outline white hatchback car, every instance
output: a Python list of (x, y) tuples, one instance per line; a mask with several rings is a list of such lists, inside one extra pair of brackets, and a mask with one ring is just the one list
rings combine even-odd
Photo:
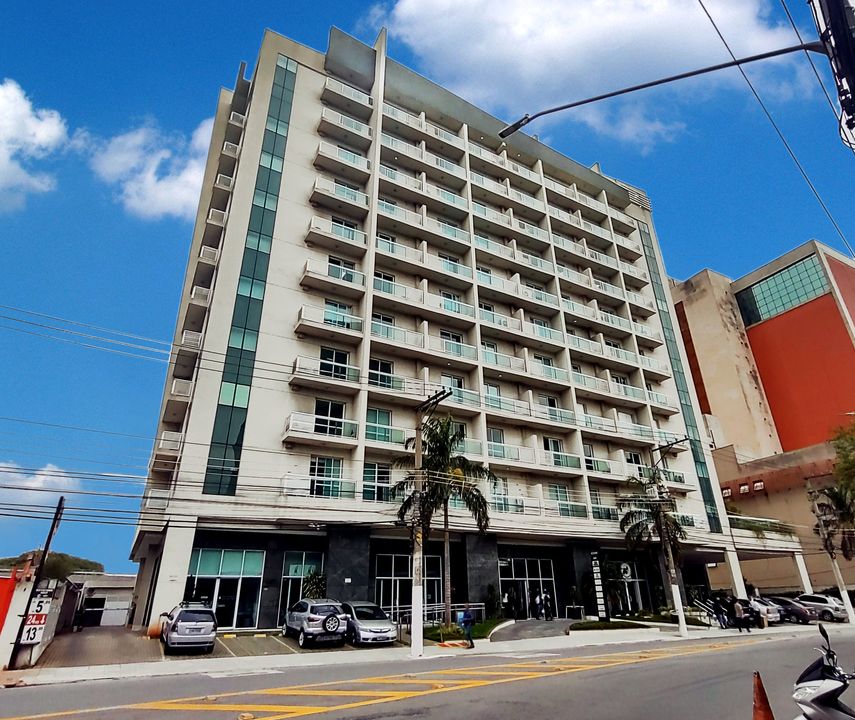
[(847, 615), (845, 607), (840, 599), (832, 596), (817, 594), (802, 594), (796, 598), (797, 601), (816, 610), (819, 620), (827, 622), (832, 621), (847, 621)]
[(164, 646), (164, 653), (169, 654), (178, 648), (203, 648), (206, 653), (213, 652), (216, 639), (217, 624), (213, 610), (205, 605), (190, 603), (177, 606), (167, 613), (161, 613), (161, 632), (160, 636)]

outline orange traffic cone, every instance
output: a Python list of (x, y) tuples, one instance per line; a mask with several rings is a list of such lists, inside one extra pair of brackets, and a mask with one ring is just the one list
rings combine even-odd
[(773, 713), (761, 678), (759, 672), (755, 671), (753, 677), (753, 720), (774, 720)]

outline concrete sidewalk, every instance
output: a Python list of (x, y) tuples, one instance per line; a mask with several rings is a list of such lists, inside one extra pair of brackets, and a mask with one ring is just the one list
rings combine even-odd
[[(447, 648), (437, 646), (425, 647), (425, 657), (411, 660), (408, 647), (359, 649), (348, 652), (337, 651), (248, 657), (198, 657), (171, 661), (60, 668), (50, 667), (0, 673), (0, 685), (8, 687), (15, 685), (41, 685), (111, 679), (144, 678), (185, 674), (250, 674), (304, 667), (388, 662), (419, 663), (442, 657), (460, 655), (513, 655), (539, 653), (563, 653), (573, 649), (596, 646), (608, 647), (629, 644), (661, 642), (691, 642), (744, 636), (733, 630), (724, 631), (715, 629), (692, 632), (686, 641), (673, 632), (665, 631), (658, 627), (625, 630), (579, 631), (566, 636), (535, 638), (497, 642), (479, 641), (474, 650)], [(751, 633), (758, 638), (792, 637), (807, 634), (818, 634), (816, 626), (781, 626)]]

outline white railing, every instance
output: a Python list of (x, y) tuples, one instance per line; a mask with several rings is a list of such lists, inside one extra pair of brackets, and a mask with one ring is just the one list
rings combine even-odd
[(297, 356), (294, 361), (293, 370), (294, 374), (312, 377), (325, 377), (330, 379), (351, 382), (359, 382), (360, 376), (360, 371), (359, 367), (307, 356)]
[(548, 231), (525, 221), (518, 219), (516, 221), (516, 227), (528, 235), (547, 242), (549, 241), (549, 235)]
[(497, 255), (509, 258), (513, 258), (515, 254), (513, 248), (486, 237), (475, 234), (474, 242), (475, 246), (486, 250)]
[(312, 413), (292, 412), (286, 420), (285, 433), (301, 433), (353, 439), (357, 438), (359, 424), (355, 421), (318, 415)]
[(412, 262), (420, 264), (424, 262), (424, 255), (420, 250), (378, 237), (375, 240), (375, 244), (378, 250), (384, 253), (404, 258)]
[(366, 138), (371, 138), (371, 129), (367, 124), (336, 111), (326, 107), (322, 109), (321, 118), (331, 123), (352, 131)]
[(220, 226), (225, 226), (227, 219), (227, 214), (225, 211), (215, 208), (210, 208), (207, 218), (208, 222)]
[(310, 230), (334, 236), (343, 240), (359, 245), (365, 245), (367, 240), (367, 235), (362, 231), (334, 222), (330, 219), (317, 216), (313, 216), (310, 225)]
[(425, 187), (421, 180), (412, 176), (406, 174), (396, 169), (381, 164), (380, 169), (380, 175), (399, 185), (413, 189), (419, 192), (425, 192)]
[(229, 118), (230, 123), (242, 128), (245, 126), (245, 117), (244, 115), (234, 111), (231, 111)]
[(222, 150), (223, 154), (227, 155), (234, 158), (238, 157), (240, 153), (240, 146), (237, 144), (228, 141), (224, 142)]
[(491, 366), (511, 369), (521, 371), (525, 371), (525, 359), (507, 355), (503, 353), (482, 348), (481, 352), (484, 363)]
[(181, 341), (181, 347), (193, 350), (197, 350), (201, 348), (203, 335), (202, 333), (186, 330), (182, 332)]
[(479, 314), (481, 321), (496, 327), (501, 327), (511, 329), (522, 333), (522, 322), (516, 318), (483, 309), (479, 309)]
[(327, 78), (325, 84), (325, 88), (345, 97), (349, 98), (367, 106), (372, 106), (372, 98), (364, 92), (352, 87), (332, 78)]
[(371, 332), (372, 336), (388, 340), (411, 347), (418, 348), (424, 348), (425, 344), (425, 338), (423, 334), (383, 323), (377, 322), (371, 322)]
[(191, 291), (190, 299), (198, 304), (206, 306), (209, 305), (211, 289), (198, 286), (194, 286)]
[(364, 193), (324, 177), (320, 177), (316, 179), (314, 186), (315, 191), (326, 193), (346, 200), (358, 205), (368, 207), (368, 196)]
[(231, 190), (233, 186), (233, 179), (231, 176), (223, 174), (218, 174), (215, 181), (215, 186), (221, 189), (227, 190)]
[(472, 208), (474, 214), (506, 227), (510, 228), (512, 224), (512, 220), (510, 216), (486, 206), (479, 202), (473, 201)]
[(284, 496), (309, 497), (315, 497), (321, 499), (346, 500), (352, 500), (356, 498), (356, 481), (338, 477), (318, 476), (305, 476), (288, 473), (282, 479), (282, 486), (281, 491)]
[(633, 291), (627, 291), (626, 296), (629, 301), (637, 305), (651, 309), (655, 309), (654, 301), (639, 294)]
[(567, 298), (561, 298), (561, 307), (566, 311), (576, 315), (592, 319), (596, 319), (597, 315), (597, 311), (593, 308), (589, 306), (581, 304)]
[(424, 300), (426, 306), (446, 312), (473, 318), (475, 317), (475, 310), (474, 306), (461, 301), (430, 293), (426, 293)]
[(312, 258), (306, 261), (304, 268), (304, 275), (309, 274), (314, 274), (340, 280), (352, 284), (360, 286), (364, 285), (365, 277), (363, 273), (359, 271)]
[(534, 448), (512, 445), (503, 443), (489, 442), (487, 444), (489, 457), (495, 459), (507, 460), (532, 464), (537, 464), (537, 453)]
[(544, 364), (538, 361), (534, 360), (529, 362), (528, 372), (532, 374), (548, 379), (565, 382), (569, 381), (569, 372), (562, 368)]
[(217, 263), (219, 255), (219, 249), (211, 246), (202, 245), (200, 249), (199, 258), (207, 262), (213, 263)]
[(559, 343), (564, 343), (564, 332), (549, 327), (529, 322), (523, 322), (522, 325), (524, 333), (532, 337), (545, 339)]
[(453, 274), (462, 277), (472, 279), (472, 271), (470, 267), (459, 262), (449, 260), (433, 255), (429, 253), (426, 258), (428, 266), (441, 272)]
[(356, 316), (343, 312), (323, 307), (305, 305), (301, 307), (298, 319), (298, 323), (310, 322), (353, 331), (361, 332), (363, 327), (363, 321), (361, 317)]
[(478, 354), (476, 347), (465, 343), (449, 340), (436, 336), (429, 336), (429, 349), (451, 356), (463, 358), (471, 360), (477, 360)]
[(370, 162), (367, 158), (345, 148), (339, 147), (331, 143), (322, 140), (319, 144), (318, 153), (331, 157), (344, 162), (352, 166), (368, 171), (370, 167)]
[(520, 286), (519, 291), (522, 296), (535, 301), (555, 306), (559, 306), (559, 300), (557, 296), (551, 293), (539, 289), (526, 286)]
[(373, 287), (375, 291), (388, 295), (392, 295), (399, 298), (412, 302), (420, 304), (424, 304), (424, 292), (417, 288), (406, 286), (396, 282), (375, 277), (373, 280)]
[(174, 453), (180, 452), (182, 447), (184, 438), (183, 433), (172, 431), (162, 431), (158, 439), (157, 448), (160, 451)]
[(600, 343), (574, 335), (568, 334), (566, 337), (568, 344), (578, 350), (598, 355), (603, 355), (603, 347)]

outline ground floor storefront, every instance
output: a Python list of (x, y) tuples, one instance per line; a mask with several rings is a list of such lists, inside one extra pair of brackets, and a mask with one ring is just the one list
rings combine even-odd
[[(135, 626), (153, 624), (159, 615), (181, 601), (203, 602), (214, 608), (220, 629), (271, 629), (282, 626), (286, 611), (305, 594), (307, 578), (314, 573), (325, 577), (327, 596), (341, 600), (369, 600), (380, 605), (395, 618), (408, 614), (411, 603), (412, 566), (410, 541), (405, 534), (377, 534), (368, 526), (331, 526), (323, 530), (300, 532), (256, 532), (196, 529), (153, 542), (142, 557), (136, 596)], [(665, 604), (661, 567), (656, 551), (630, 553), (615, 543), (611, 547), (592, 540), (524, 539), (493, 535), (455, 534), (450, 547), (451, 603), (484, 603), (488, 612), (516, 619), (543, 617), (548, 609), (558, 618), (598, 615), (598, 590), (611, 617), (661, 609)], [(442, 544), (437, 534), (426, 544), (424, 562), (424, 604), (435, 607), (444, 602)], [(696, 592), (706, 588), (705, 563), (687, 563), (682, 572)], [(594, 572), (595, 557), (600, 572)]]

